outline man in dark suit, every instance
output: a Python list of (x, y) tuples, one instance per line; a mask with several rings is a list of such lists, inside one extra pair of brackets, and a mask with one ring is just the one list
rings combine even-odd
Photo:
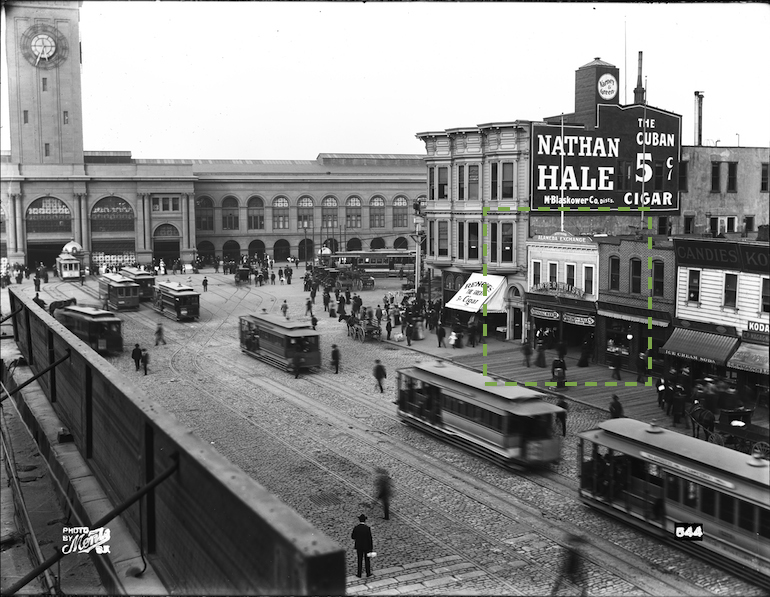
[(136, 367), (136, 371), (140, 371), (141, 364), (142, 358), (142, 351), (139, 344), (135, 344), (135, 347), (132, 352), (131, 356), (135, 363)]
[(356, 576), (360, 578), (362, 574), (362, 561), (365, 562), (366, 573), (367, 577), (372, 576), (371, 569), (371, 561), (367, 554), (373, 550), (373, 541), (370, 527), (364, 523), (368, 519), (363, 513), (359, 517), (359, 524), (355, 526), (350, 537), (354, 540), (354, 544), (357, 554), (357, 572)]

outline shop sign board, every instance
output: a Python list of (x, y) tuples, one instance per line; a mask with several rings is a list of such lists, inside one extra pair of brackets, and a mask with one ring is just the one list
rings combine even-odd
[(532, 184), (531, 209), (546, 207), (556, 211), (562, 205), (577, 213), (588, 213), (602, 210), (616, 211), (620, 208), (637, 209), (644, 206), (652, 212), (670, 212), (679, 210), (678, 177), (681, 148), (681, 116), (644, 105), (625, 106), (602, 104), (597, 107), (597, 127), (590, 131), (574, 125), (532, 124), (531, 147)]
[(581, 299), (585, 293), (583, 289), (561, 282), (552, 282), (550, 281), (535, 285), (531, 289), (532, 292), (536, 292), (556, 295), (569, 294)]
[(595, 317), (590, 315), (581, 315), (569, 313), (564, 313), (562, 318), (564, 322), (576, 325), (591, 327), (595, 326)]
[(747, 321), (747, 329), (742, 332), (742, 339), (750, 341), (770, 345), (770, 324), (766, 322), (756, 321)]
[(765, 274), (770, 270), (770, 245), (756, 245), (734, 242), (674, 238), (674, 248), (677, 261), (677, 265), (685, 267), (700, 267), (710, 269), (720, 269), (752, 273)]
[(559, 321), (561, 317), (559, 312), (551, 310), (542, 309), (538, 307), (530, 306), (530, 314), (532, 317), (536, 317), (550, 320)]

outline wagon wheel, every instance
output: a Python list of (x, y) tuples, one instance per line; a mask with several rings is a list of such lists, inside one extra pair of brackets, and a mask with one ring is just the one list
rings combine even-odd
[(724, 446), (724, 440), (722, 436), (718, 433), (714, 432), (712, 432), (708, 440), (709, 442), (717, 445)]
[(765, 459), (765, 460), (770, 459), (770, 444), (767, 442), (758, 442), (753, 445), (752, 450), (752, 455), (758, 458)]
[(366, 339), (367, 334), (365, 328), (361, 327), (359, 333), (361, 342), (364, 343)]

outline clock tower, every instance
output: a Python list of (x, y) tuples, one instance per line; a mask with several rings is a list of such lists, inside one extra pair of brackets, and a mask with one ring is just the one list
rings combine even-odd
[(11, 145), (11, 163), (29, 165), (83, 164), (83, 132), (79, 27), (79, 11), (81, 1), (7, 0), (3, 4), (6, 15), (6, 33), (5, 37), (9, 84), (9, 117)]

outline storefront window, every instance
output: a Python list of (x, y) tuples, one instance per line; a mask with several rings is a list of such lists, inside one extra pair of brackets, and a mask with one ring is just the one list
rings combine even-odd
[(738, 278), (737, 274), (725, 274), (724, 301), (724, 307), (735, 307), (736, 305), (737, 294)]
[(699, 302), (700, 282), (700, 270), (690, 270), (689, 274), (688, 287), (688, 302)]
[(606, 333), (607, 341), (607, 352), (619, 352), (626, 357), (629, 353), (630, 341), (628, 337), (630, 334), (630, 328), (628, 324), (620, 320), (608, 320), (608, 325)]

